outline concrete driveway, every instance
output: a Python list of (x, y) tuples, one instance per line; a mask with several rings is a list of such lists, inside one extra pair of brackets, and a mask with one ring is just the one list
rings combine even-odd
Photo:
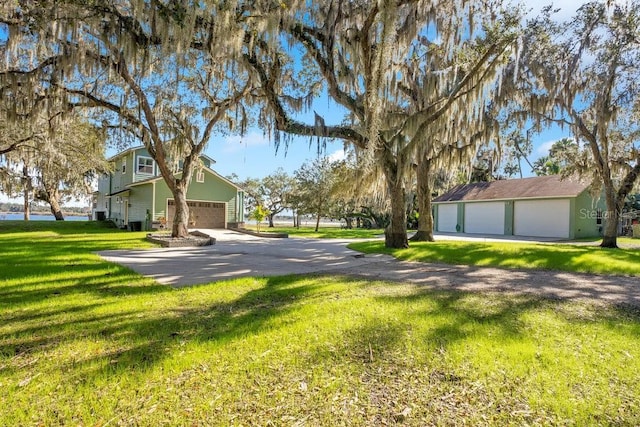
[(360, 253), (347, 249), (346, 245), (353, 240), (328, 239), (276, 238), (261, 238), (228, 230), (199, 230), (216, 238), (216, 245), (194, 248), (163, 248), (133, 251), (128, 250), (104, 251), (99, 254), (105, 259), (126, 266), (141, 274), (151, 277), (164, 284), (178, 286), (206, 283), (237, 277), (250, 276), (272, 276), (290, 274), (302, 274), (338, 272), (342, 273), (383, 258), (392, 259), (391, 257), (380, 255), (369, 255), (365, 257)]
[(475, 292), (507, 292), (537, 294), (560, 299), (581, 299), (635, 306), (640, 308), (640, 281), (637, 277), (607, 276), (538, 270), (520, 270), (440, 264), (403, 262), (386, 255), (363, 255), (345, 248), (352, 240), (291, 238), (287, 239), (261, 238), (225, 230), (203, 230), (217, 239), (216, 245), (199, 248), (168, 248), (132, 251), (106, 251), (99, 253), (103, 258), (130, 268), (161, 283), (177, 287), (213, 282), (231, 278), (249, 276), (260, 277), (293, 274), (307, 274), (324, 273), (353, 276), (368, 280), (385, 280), (415, 284), (428, 289), (445, 289)]

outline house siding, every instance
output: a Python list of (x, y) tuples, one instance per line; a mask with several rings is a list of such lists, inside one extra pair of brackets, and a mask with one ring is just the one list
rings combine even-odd
[(504, 209), (504, 235), (514, 235), (514, 201), (506, 201)]
[[(196, 182), (195, 176), (191, 183), (187, 195), (187, 199), (192, 200), (219, 202), (227, 203), (227, 218), (229, 222), (239, 222), (238, 217), (239, 211), (238, 204), (242, 205), (242, 202), (238, 203), (238, 192), (237, 188), (208, 171), (205, 171), (205, 178), (203, 183)], [(164, 181), (156, 181), (156, 194), (155, 219), (162, 217), (166, 217), (167, 200), (174, 198)], [(242, 211), (244, 206), (239, 206)]]
[(597, 210), (605, 211), (605, 204), (604, 197), (601, 197), (597, 200), (592, 197), (587, 190), (578, 196), (575, 200), (575, 211), (572, 216), (573, 223), (572, 228), (575, 233), (575, 238), (592, 237), (602, 236), (602, 227), (604, 227), (604, 219), (602, 224), (597, 224)]
[(128, 203), (128, 199), (120, 196), (115, 196), (111, 198), (110, 203), (111, 208), (109, 212), (108, 218), (114, 221), (115, 224), (120, 227), (126, 226), (127, 221)]
[(149, 215), (151, 215), (151, 202), (153, 195), (153, 185), (150, 183), (145, 185), (135, 186), (131, 190), (128, 202), (129, 204), (129, 215), (128, 222), (137, 221), (141, 221), (144, 225), (146, 229), (150, 225), (146, 225), (147, 221), (147, 211), (149, 211)]

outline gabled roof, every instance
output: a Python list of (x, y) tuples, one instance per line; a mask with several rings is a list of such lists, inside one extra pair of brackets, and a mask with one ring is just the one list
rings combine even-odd
[[(146, 149), (146, 147), (142, 145), (138, 146), (137, 146), (129, 148), (114, 155), (107, 159), (107, 161), (113, 161), (126, 155), (132, 152), (134, 152), (142, 149)], [(205, 159), (209, 160), (212, 165), (216, 163), (216, 161), (210, 157), (205, 154), (201, 154), (200, 157), (207, 158)]]
[(466, 201), (521, 199), (576, 197), (590, 186), (587, 182), (569, 178), (562, 179), (559, 175), (544, 176), (528, 178), (475, 183), (457, 186), (446, 193), (434, 199), (434, 203)]

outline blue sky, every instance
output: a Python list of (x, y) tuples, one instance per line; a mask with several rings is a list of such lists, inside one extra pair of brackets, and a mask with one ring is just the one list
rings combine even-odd
[[(309, 138), (294, 138), (287, 151), (282, 147), (276, 152), (273, 142), (263, 135), (261, 130), (255, 129), (249, 131), (245, 137), (232, 136), (219, 138), (212, 138), (205, 153), (217, 161), (215, 168), (220, 174), (225, 176), (235, 173), (242, 179), (249, 177), (261, 178), (268, 175), (280, 167), (291, 173), (300, 167), (305, 161), (316, 158), (316, 149), (315, 142), (309, 147)], [(534, 147), (530, 160), (532, 163), (538, 158), (547, 154), (550, 147), (555, 141), (571, 136), (571, 132), (567, 129), (551, 128), (538, 135), (532, 135)], [(327, 103), (327, 99), (321, 99), (314, 106), (320, 115), (325, 117), (327, 124), (336, 124), (342, 119), (335, 114), (341, 108)], [(556, 0), (552, 3), (560, 10), (557, 16), (559, 20), (569, 19), (584, 1), (572, 0)], [(343, 152), (343, 144), (340, 140), (332, 143), (327, 143), (326, 153), (337, 160)], [(532, 9), (529, 16), (533, 16), (544, 6), (552, 2), (542, 1), (534, 6), (525, 6)], [(530, 169), (523, 161), (523, 176), (532, 176)]]
[[(242, 179), (250, 177), (261, 178), (270, 174), (280, 167), (290, 174), (300, 167), (305, 161), (314, 159), (317, 155), (315, 141), (310, 144), (309, 138), (293, 138), (287, 149), (283, 146), (276, 152), (273, 141), (259, 129), (250, 129), (245, 136), (241, 137), (235, 135), (227, 136), (214, 135), (211, 139), (205, 153), (217, 161), (213, 169), (225, 177), (234, 173)], [(568, 129), (563, 131), (557, 128), (551, 128), (538, 135), (532, 135), (534, 147), (530, 160), (532, 163), (539, 157), (547, 154), (548, 150), (552, 143), (564, 137), (571, 137)], [(339, 114), (340, 108), (332, 104), (325, 99), (319, 99), (314, 107), (320, 115), (324, 116), (328, 124), (336, 123), (342, 120)], [(558, 15), (559, 20), (570, 18), (578, 7), (586, 2), (574, 0), (555, 0), (554, 5), (562, 10)], [(327, 141), (326, 154), (335, 159), (341, 158), (343, 151), (343, 141)], [(545, 2), (535, 6), (527, 6), (532, 8), (531, 15), (535, 14), (542, 6), (550, 2)], [(523, 176), (531, 176), (532, 174), (527, 165), (523, 164)], [(0, 201), (6, 201), (7, 197), (0, 193)]]
[[(209, 143), (205, 153), (216, 161), (215, 170), (223, 176), (227, 176), (235, 173), (242, 179), (250, 177), (261, 178), (270, 174), (280, 167), (290, 174), (300, 167), (305, 161), (314, 159), (317, 155), (315, 139), (310, 145), (309, 138), (293, 138), (287, 149), (281, 146), (276, 153), (275, 144), (258, 129), (251, 129), (244, 137), (236, 136), (218, 137), (214, 136)], [(572, 133), (567, 129), (551, 128), (538, 135), (532, 135), (533, 145), (533, 152), (529, 159), (532, 163), (538, 158), (547, 154), (549, 149), (553, 143), (565, 137), (570, 137)], [(342, 158), (344, 151), (344, 144), (340, 141), (327, 142), (326, 155), (334, 159)], [(530, 169), (523, 161), (523, 176), (532, 176)]]
[[(220, 174), (227, 176), (235, 172), (242, 180), (248, 177), (261, 178), (270, 174), (280, 167), (290, 174), (301, 166), (305, 161), (314, 159), (317, 154), (315, 142), (310, 145), (308, 138), (294, 138), (286, 151), (283, 146), (276, 152), (273, 142), (258, 129), (252, 129), (242, 138), (237, 136), (219, 137), (214, 136), (211, 140), (205, 153), (217, 161), (215, 168)], [(537, 135), (532, 135), (534, 148), (530, 159), (532, 163), (538, 158), (547, 154), (549, 149), (554, 142), (572, 135), (568, 129), (551, 128)], [(339, 122), (342, 118), (337, 114), (341, 108), (332, 104), (324, 98), (317, 101), (313, 107), (323, 116), (328, 124), (334, 124)], [(584, 1), (576, 0), (556, 0), (552, 3), (560, 10), (557, 16), (559, 20), (569, 19)], [(343, 143), (339, 141), (327, 143), (326, 154), (335, 159), (340, 159), (343, 152)], [(532, 9), (529, 16), (534, 16), (540, 9), (552, 1), (542, 1), (533, 6), (525, 6)], [(530, 169), (523, 161), (523, 176), (532, 176)]]

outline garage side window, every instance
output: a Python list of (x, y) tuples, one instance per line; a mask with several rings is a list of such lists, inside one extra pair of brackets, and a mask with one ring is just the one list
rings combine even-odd
[(139, 156), (137, 159), (137, 170), (136, 168), (137, 173), (146, 174), (153, 174), (153, 158)]

